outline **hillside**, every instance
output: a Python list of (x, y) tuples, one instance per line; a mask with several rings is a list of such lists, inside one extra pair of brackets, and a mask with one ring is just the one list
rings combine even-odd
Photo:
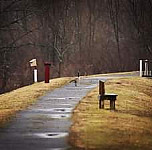
[(72, 120), (73, 118), (73, 124), (71, 128), (70, 138), (69, 139), (70, 143), (78, 149), (97, 149), (108, 150), (106, 149), (115, 150), (123, 150), (121, 149), (128, 150), (137, 150), (142, 149), (151, 150), (152, 144), (152, 128), (151, 130), (152, 122), (151, 118), (152, 114), (152, 81), (151, 79), (132, 77), (134, 78), (126, 78), (120, 79), (110, 80), (105, 84), (107, 93), (115, 93), (119, 95), (116, 102), (116, 111), (109, 111), (109, 102), (106, 101), (105, 109), (98, 109), (98, 101), (97, 97), (99, 88), (96, 88), (89, 93), (80, 103), (76, 108), (73, 115)]
[(70, 82), (73, 78), (67, 77), (65, 78), (59, 78), (50, 80), (50, 83), (46, 83), (42, 82), (33, 84), (28, 86), (23, 87), (7, 93), (3, 94), (0, 95), (0, 127), (2, 126), (10, 120), (12, 116), (16, 116), (15, 115), (18, 111), (26, 109), (29, 106), (33, 104), (37, 101), (39, 97), (44, 95), (45, 94), (49, 91), (53, 90), (56, 88), (58, 88)]

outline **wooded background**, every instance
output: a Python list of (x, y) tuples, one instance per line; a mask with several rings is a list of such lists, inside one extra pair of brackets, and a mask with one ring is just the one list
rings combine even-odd
[(139, 59), (152, 59), (152, 0), (0, 0), (0, 93), (2, 93), (26, 85), (31, 84), (33, 80), (32, 68), (30, 67), (29, 62), (31, 59), (36, 58), (38, 62), (38, 81), (44, 80), (44, 62), (48, 61), (52, 63), (51, 70), (51, 78), (63, 76), (76, 76), (78, 71), (80, 71), (81, 75), (123, 71), (127, 71), (138, 70), (139, 63)]

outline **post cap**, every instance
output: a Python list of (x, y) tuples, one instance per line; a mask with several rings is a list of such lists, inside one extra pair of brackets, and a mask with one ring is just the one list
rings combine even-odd
[(36, 59), (33, 59), (29, 61), (30, 63), (31, 68), (32, 67), (36, 67), (37, 66), (37, 62)]
[(44, 65), (51, 65), (51, 63), (49, 62), (44, 62)]

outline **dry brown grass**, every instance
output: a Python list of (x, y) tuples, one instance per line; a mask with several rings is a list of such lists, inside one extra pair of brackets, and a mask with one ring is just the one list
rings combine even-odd
[(105, 76), (118, 75), (132, 75), (137, 73), (138, 75), (138, 71), (134, 71), (130, 72), (120, 72), (112, 73), (98, 74), (86, 76), (83, 77), (98, 77)]
[(38, 97), (43, 95), (48, 91), (52, 90), (56, 88), (58, 88), (66, 84), (74, 78), (70, 78), (66, 77), (65, 78), (61, 78), (53, 79), (48, 83), (41, 82), (37, 83), (27, 86), (23, 87), (5, 94), (1, 94), (0, 97), (0, 126), (3, 126), (12, 116), (16, 114), (17, 111), (22, 110), (26, 108), (30, 105), (34, 103), (35, 103), (38, 98)]
[(77, 107), (74, 112), (73, 119), (74, 124), (72, 125), (71, 130), (70, 138), (71, 144), (78, 148), (89, 149), (99, 149), (106, 150), (104, 149), (117, 150), (138, 150), (142, 149), (151, 150), (152, 146), (152, 79), (140, 78), (127, 78), (123, 79), (111, 80), (106, 83), (106, 92), (114, 93), (118, 93), (118, 98), (116, 102), (116, 111), (114, 112), (109, 110), (109, 102), (106, 102), (106, 106), (104, 110), (98, 109), (98, 102), (97, 98), (98, 92), (98, 88), (95, 89), (88, 94), (81, 102)]

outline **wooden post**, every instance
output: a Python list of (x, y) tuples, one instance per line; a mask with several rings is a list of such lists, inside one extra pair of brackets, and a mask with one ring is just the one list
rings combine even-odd
[(99, 81), (99, 108), (102, 109), (100, 108), (104, 109), (104, 101), (103, 97), (105, 93), (104, 82), (103, 81)]
[(115, 100), (111, 100), (110, 103), (110, 108), (111, 110), (115, 110)]

